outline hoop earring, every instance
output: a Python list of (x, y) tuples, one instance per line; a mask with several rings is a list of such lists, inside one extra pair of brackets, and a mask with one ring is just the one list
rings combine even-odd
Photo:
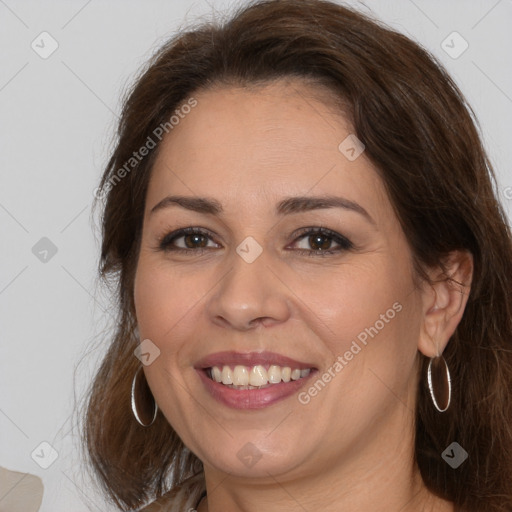
[[(440, 412), (445, 412), (448, 408), (451, 402), (451, 376), (446, 362), (443, 356), (441, 355), (430, 359), (428, 367), (428, 386), (433, 403), (436, 409)], [(445, 403), (444, 409), (440, 407), (435, 395), (433, 382), (434, 378), (438, 385), (440, 381), (444, 381), (441, 400)], [(441, 361), (444, 365), (444, 375), (442, 375), (439, 365)], [(433, 370), (433, 363), (434, 365), (434, 373)]]
[[(134, 417), (141, 426), (148, 427), (152, 425), (156, 418), (158, 410), (158, 406), (152, 395), (147, 382), (144, 378), (144, 383), (138, 382), (138, 376), (143, 366), (140, 366), (137, 370), (132, 381), (131, 392), (131, 406)], [(144, 403), (148, 403), (151, 398), (154, 404), (153, 408), (154, 410), (152, 420), (148, 423), (144, 423), (143, 419), (147, 420), (151, 416), (151, 412), (146, 409), (142, 415), (139, 412), (136, 401), (136, 393), (143, 395)], [(144, 415), (144, 418), (140, 417)]]

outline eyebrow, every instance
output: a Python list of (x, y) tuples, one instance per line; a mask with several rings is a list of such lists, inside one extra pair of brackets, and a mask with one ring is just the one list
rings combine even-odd
[[(360, 214), (367, 219), (370, 223), (375, 224), (374, 220), (367, 211), (360, 204), (342, 197), (327, 195), (320, 196), (294, 196), (285, 198), (276, 205), (276, 214), (281, 215), (286, 215), (321, 209), (336, 208), (341, 208), (353, 211)], [(218, 216), (223, 213), (223, 208), (221, 203), (215, 199), (206, 197), (173, 195), (166, 197), (156, 204), (150, 211), (150, 215), (160, 210), (174, 206), (180, 206), (186, 209), (200, 213), (214, 215)]]

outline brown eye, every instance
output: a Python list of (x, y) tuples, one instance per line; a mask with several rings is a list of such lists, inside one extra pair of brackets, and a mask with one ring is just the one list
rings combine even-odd
[(201, 252), (207, 249), (216, 247), (216, 245), (208, 247), (208, 243), (213, 241), (211, 235), (208, 231), (198, 228), (184, 228), (172, 232), (164, 236), (159, 243), (159, 249), (168, 252)]
[(183, 238), (188, 249), (189, 248), (204, 247), (206, 246), (207, 242), (206, 238), (204, 235), (200, 234), (189, 234), (178, 238)]
[[(333, 231), (322, 228), (304, 228), (302, 235), (297, 238), (294, 243), (300, 243), (306, 245), (297, 249), (300, 254), (304, 254), (312, 256), (325, 256), (331, 254), (339, 253), (354, 248), (352, 242), (345, 237)], [(333, 241), (339, 247), (332, 248)]]
[(332, 239), (331, 239), (325, 235), (321, 234), (316, 234), (308, 236), (308, 242), (314, 250), (325, 250), (329, 249), (332, 243)]

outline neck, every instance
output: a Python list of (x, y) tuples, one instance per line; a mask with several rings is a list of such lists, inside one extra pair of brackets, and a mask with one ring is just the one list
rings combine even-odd
[(371, 510), (375, 512), (388, 512), (393, 509), (402, 512), (454, 512), (453, 504), (435, 496), (424, 485), (418, 468), (414, 461), (414, 432), (413, 407), (405, 409), (399, 401), (397, 407), (372, 427), (373, 431), (361, 430), (347, 449), (342, 453), (332, 450), (328, 453), (312, 454), (305, 463), (286, 473), (267, 470), (268, 477), (248, 478), (226, 473), (204, 462), (207, 495), (198, 508), (198, 512), (223, 512), (227, 510), (237, 510), (241, 512), (261, 512), (262, 508), (267, 512), (290, 512), (298, 510), (321, 510), (325, 512), (338, 512), (342, 510)]
[(411, 487), (398, 495), (391, 493), (389, 488), (386, 492), (376, 491), (372, 483), (366, 482), (364, 492), (355, 485), (352, 492), (358, 493), (351, 496), (351, 490), (345, 488), (344, 492), (336, 494), (336, 487), (333, 486), (321, 492), (320, 487), (313, 489), (311, 485), (306, 488), (277, 483), (274, 489), (268, 489), (265, 494), (258, 489), (237, 487), (238, 483), (227, 477), (221, 484), (213, 485), (212, 480), (207, 478), (207, 495), (200, 504), (196, 512), (223, 512), (227, 510), (237, 510), (241, 512), (260, 512), (263, 504), (268, 512), (284, 512), (300, 510), (316, 510), (320, 509), (326, 512), (338, 512), (342, 510), (371, 510), (375, 512), (389, 512), (389, 510), (400, 510), (400, 512), (455, 512), (453, 503), (444, 500), (432, 494), (421, 484)]
[[(247, 479), (224, 473), (209, 465), (204, 464), (207, 495), (202, 501), (197, 512), (222, 512), (226, 510), (236, 510), (242, 512), (261, 512), (263, 506), (266, 512), (290, 512), (298, 510), (320, 510), (327, 512), (370, 510), (374, 512), (388, 512), (392, 510), (403, 512), (454, 512), (453, 504), (435, 496), (425, 486), (413, 458), (414, 446), (412, 432), (407, 440), (397, 435), (387, 437), (376, 432), (370, 443), (365, 435), (341, 457), (338, 453), (328, 462), (319, 467), (320, 461), (310, 461), (311, 467), (299, 474), (269, 474), (268, 478)], [(315, 463), (321, 470), (312, 470)], [(394, 432), (386, 428), (383, 432)], [(403, 416), (400, 421), (403, 427)]]

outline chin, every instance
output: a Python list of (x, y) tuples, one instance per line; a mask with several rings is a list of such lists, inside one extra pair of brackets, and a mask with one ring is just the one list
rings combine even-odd
[[(285, 474), (302, 465), (300, 455), (294, 451), (298, 444), (281, 439), (276, 442), (280, 447), (269, 446), (262, 443), (258, 444), (258, 440), (254, 437), (247, 439), (245, 437), (230, 441), (228, 446), (217, 446), (219, 452), (213, 453), (202, 452), (207, 456), (201, 458), (206, 466), (210, 466), (217, 471), (229, 474), (235, 477), (266, 478)], [(305, 455), (302, 462), (306, 459)]]

